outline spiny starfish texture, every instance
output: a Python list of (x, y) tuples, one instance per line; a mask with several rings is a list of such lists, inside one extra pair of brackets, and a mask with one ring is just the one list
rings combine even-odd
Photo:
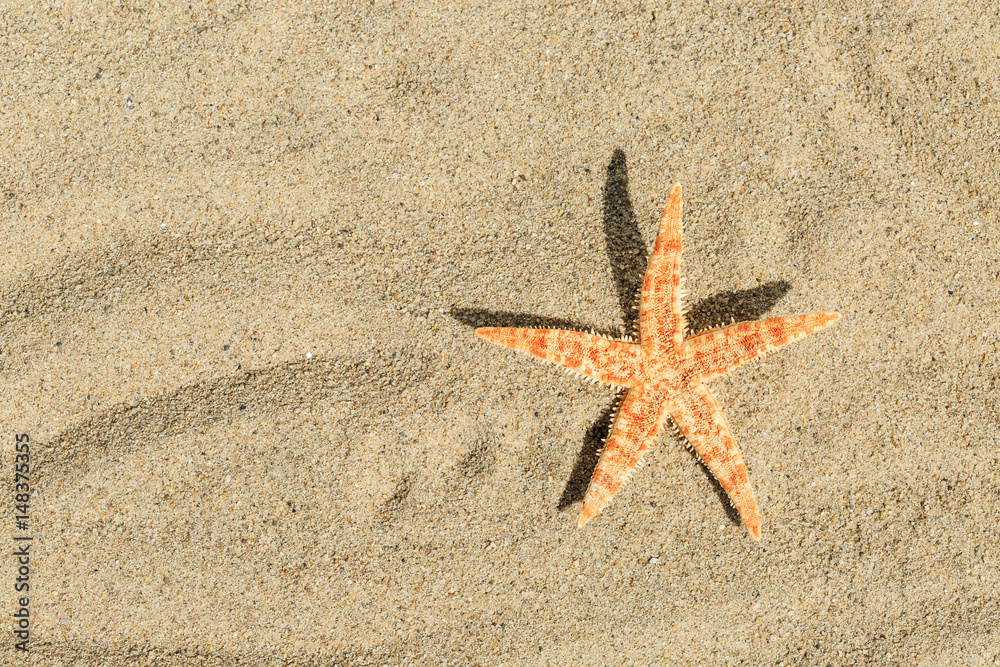
[(598, 381), (626, 389), (585, 496), (578, 524), (581, 528), (608, 504), (660, 431), (669, 416), (725, 490), (755, 541), (760, 539), (760, 519), (745, 464), (716, 401), (703, 381), (720, 375), (767, 352), (837, 321), (839, 313), (827, 312), (741, 323), (710, 330), (685, 339), (680, 266), (682, 242), (681, 187), (675, 184), (669, 196), (640, 294), (638, 342), (608, 339), (592, 333), (545, 329), (507, 328), (478, 328), (475, 334), (494, 343), (527, 352)]

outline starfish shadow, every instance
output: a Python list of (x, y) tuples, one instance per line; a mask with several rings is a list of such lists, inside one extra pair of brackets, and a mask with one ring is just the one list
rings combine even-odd
[(591, 426), (584, 437), (581, 449), (557, 506), (560, 511), (583, 499), (591, 479), (599, 457), (599, 452), (609, 434), (613, 415), (624, 394), (620, 394), (611, 405), (605, 408), (601, 415)]
[(791, 288), (791, 284), (783, 280), (763, 284), (754, 288), (719, 293), (698, 302), (689, 309), (685, 316), (687, 328), (691, 331), (700, 331), (728, 324), (733, 320), (737, 322), (758, 320), (783, 298)]
[(730, 500), (728, 495), (716, 478), (701, 460), (694, 452), (689, 450), (689, 453), (697, 464), (699, 470), (704, 474), (718, 498), (721, 505), (731, 523), (737, 526), (741, 525), (742, 521), (737, 510)]
[[(629, 192), (627, 161), (624, 151), (619, 148), (613, 152), (602, 192), (603, 202), (603, 223), (606, 241), (606, 249), (621, 309), (625, 330), (595, 329), (597, 333), (614, 338), (637, 331), (638, 321), (638, 297), (646, 269), (648, 250), (642, 238)], [(693, 331), (708, 329), (733, 320), (740, 321), (756, 320), (771, 309), (792, 287), (787, 281), (776, 281), (753, 288), (720, 293), (693, 304), (686, 314), (687, 325)], [(561, 511), (583, 500), (598, 459), (597, 453), (610, 431), (614, 408), (621, 400), (621, 394), (598, 418), (587, 431), (576, 461), (557, 506)], [(452, 317), (470, 327), (496, 326), (551, 328), (578, 330), (587, 328), (575, 321), (482, 309), (456, 309), (451, 310)], [(725, 491), (705, 465), (692, 453), (699, 467), (710, 481), (728, 517), (738, 525), (740, 520)]]
[(638, 320), (638, 298), (646, 267), (647, 248), (642, 238), (635, 215), (628, 188), (628, 173), (625, 153), (620, 149), (615, 149), (607, 169), (607, 174), (603, 191), (603, 222), (606, 241), (606, 249), (618, 294), (626, 334), (637, 332)]
[(618, 338), (622, 333), (617, 329), (589, 327), (577, 322), (565, 319), (548, 317), (536, 316), (505, 311), (495, 311), (486, 309), (452, 308), (449, 314), (455, 319), (467, 326), (475, 328), (484, 327), (505, 327), (580, 330), (592, 330), (597, 334), (611, 338)]

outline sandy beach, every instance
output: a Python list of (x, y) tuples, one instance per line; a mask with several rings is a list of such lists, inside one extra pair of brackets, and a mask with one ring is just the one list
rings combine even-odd
[[(1000, 6), (990, 2), (644, 3), (178, 3), (169, 1), (109, 6), (11, 3), (0, 8), (0, 411), (7, 545), (0, 569), (5, 621), (0, 663), (12, 665), (1000, 665), (1000, 104)], [(760, 510), (762, 538), (753, 541), (713, 476), (669, 430), (605, 511), (578, 530), (580, 506), (618, 400), (616, 391), (475, 337), (476, 326), (581, 328), (617, 338), (635, 331), (635, 301), (668, 192), (676, 182), (684, 186), (684, 271), (690, 327), (837, 310), (840, 321), (709, 383), (743, 455)], [(20, 510), (15, 483), (21, 434), (30, 437), (30, 502)], [(30, 591), (17, 592), (18, 550), (29, 544)], [(30, 608), (30, 652), (16, 649), (19, 608)]]

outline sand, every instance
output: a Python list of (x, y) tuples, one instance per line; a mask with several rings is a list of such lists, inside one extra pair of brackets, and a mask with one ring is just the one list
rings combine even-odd
[[(6, 512), (6, 533), (32, 537), (30, 655), (13, 649), (15, 557), (3, 557), (4, 664), (66, 665), (505, 664), (991, 665), (1000, 662), (1000, 446), (1000, 315), (998, 25), (996, 3), (907, 2), (762, 4), (710, 1), (666, 3), (243, 3), (144, 3), (111, 9), (79, 3), (10, 3), (0, 10), (0, 414), (4, 480), (14, 476), (15, 434), (29, 434), (33, 449), (29, 528), (19, 530)], [(670, 186), (684, 185), (686, 275), (692, 325), (837, 310), (841, 322), (710, 383), (744, 455), (761, 510), (763, 537), (755, 543), (732, 513), (719, 486), (676, 437), (666, 434), (606, 511), (580, 531), (575, 521), (616, 392), (474, 337), (476, 325), (556, 325), (622, 335), (634, 326), (633, 300)]]

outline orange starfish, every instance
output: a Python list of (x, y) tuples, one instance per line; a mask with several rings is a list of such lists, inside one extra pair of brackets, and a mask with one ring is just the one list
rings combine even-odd
[(598, 335), (575, 331), (515, 328), (478, 328), (475, 334), (497, 344), (527, 352), (599, 381), (626, 389), (584, 499), (578, 524), (581, 528), (607, 505), (657, 436), (668, 415), (724, 489), (755, 541), (760, 539), (760, 519), (745, 464), (716, 401), (703, 382), (838, 320), (839, 313), (827, 312), (741, 323), (710, 330), (685, 339), (680, 266), (682, 247), (681, 187), (675, 184), (669, 196), (641, 290), (638, 342), (611, 340)]

